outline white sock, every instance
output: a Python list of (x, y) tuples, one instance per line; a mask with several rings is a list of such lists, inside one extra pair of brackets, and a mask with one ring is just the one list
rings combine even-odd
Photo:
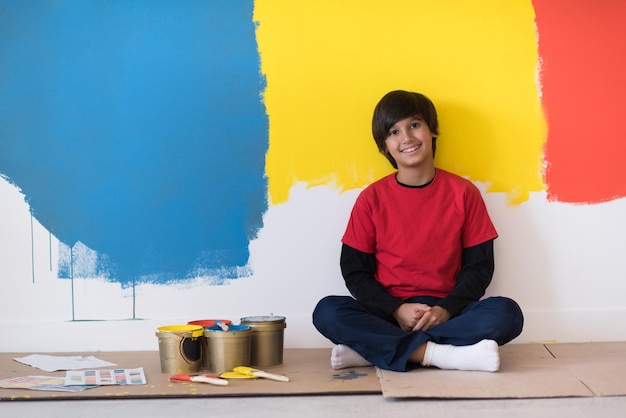
[(492, 340), (483, 340), (473, 345), (465, 346), (439, 345), (428, 340), (422, 365), (425, 366), (433, 366), (442, 369), (467, 370), (495, 372), (499, 369), (500, 361), (498, 344)]
[(370, 366), (371, 364), (359, 354), (355, 351), (349, 347), (344, 345), (339, 344), (333, 347), (331, 357), (331, 367), (334, 369), (339, 369), (351, 367)]

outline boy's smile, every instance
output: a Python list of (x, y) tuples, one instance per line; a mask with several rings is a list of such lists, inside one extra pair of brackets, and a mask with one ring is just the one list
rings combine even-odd
[(401, 149), (401, 152), (404, 154), (409, 154), (414, 152), (417, 151), (418, 148), (421, 147), (421, 144), (417, 144), (417, 145), (409, 147), (410, 148)]

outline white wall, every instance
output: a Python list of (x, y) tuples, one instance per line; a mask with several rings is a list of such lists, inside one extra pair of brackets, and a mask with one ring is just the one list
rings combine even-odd
[[(0, 178), (0, 277), (2, 284), (0, 299), (0, 352), (27, 352), (157, 350), (156, 328), (163, 325), (179, 324), (198, 319), (227, 318), (237, 322), (243, 316), (273, 314), (286, 316), (285, 347), (330, 347), (311, 325), (311, 313), (317, 301), (326, 294), (347, 294), (338, 267), (340, 239), (358, 189), (342, 193), (326, 187), (307, 188), (301, 184), (293, 188), (288, 203), (269, 208), (259, 238), (250, 244), (252, 276), (235, 280), (226, 285), (212, 285), (209, 277), (170, 286), (141, 285), (136, 288), (136, 319), (132, 320), (133, 304), (132, 289), (124, 289), (103, 279), (74, 280), (74, 316), (81, 321), (72, 321), (72, 281), (56, 278), (57, 241), (34, 220), (31, 239), (31, 216), (23, 196), (16, 187)], [(624, 263), (626, 243), (626, 199), (595, 205), (574, 205), (547, 202), (544, 193), (533, 194), (528, 202), (514, 206), (508, 205), (504, 195), (487, 193), (484, 198), (501, 237), (496, 240), (496, 274), (487, 294), (511, 296), (520, 303), (526, 318), (525, 330), (515, 343), (554, 341), (561, 342), (626, 340), (626, 322)]]

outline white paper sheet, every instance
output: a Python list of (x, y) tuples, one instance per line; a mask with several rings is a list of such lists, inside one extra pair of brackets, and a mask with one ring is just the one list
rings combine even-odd
[(32, 366), (48, 372), (63, 370), (75, 370), (114, 366), (117, 364), (101, 360), (93, 356), (84, 357), (82, 356), (58, 356), (35, 354), (33, 354), (28, 356), (19, 358), (14, 358), (15, 361)]

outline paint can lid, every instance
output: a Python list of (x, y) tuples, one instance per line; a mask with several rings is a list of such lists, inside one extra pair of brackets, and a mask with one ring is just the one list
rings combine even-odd
[(246, 325), (229, 325), (228, 330), (224, 330), (219, 326), (212, 326), (204, 328), (205, 334), (209, 333), (227, 333), (231, 332), (234, 333), (238, 332), (243, 331), (243, 332), (251, 330), (251, 327)]
[(188, 322), (188, 324), (193, 325), (198, 325), (203, 327), (204, 328), (208, 327), (215, 326), (218, 321), (220, 321), (227, 325), (231, 325), (233, 321), (226, 319), (206, 319), (202, 320), (196, 320)]
[(188, 335), (192, 338), (199, 337), (203, 335), (204, 331), (203, 327), (198, 325), (192, 325), (186, 324), (188, 325), (176, 325), (162, 326), (157, 328), (158, 333), (174, 333), (179, 334)]
[(281, 316), (253, 316), (251, 317), (245, 317), (241, 318), (241, 324), (248, 325), (252, 327), (253, 331), (269, 331), (274, 332), (282, 330), (286, 328), (285, 317)]
[(241, 323), (252, 324), (284, 323), (286, 319), (284, 316), (275, 316), (272, 315), (268, 316), (255, 316), (243, 317), (240, 319)]

